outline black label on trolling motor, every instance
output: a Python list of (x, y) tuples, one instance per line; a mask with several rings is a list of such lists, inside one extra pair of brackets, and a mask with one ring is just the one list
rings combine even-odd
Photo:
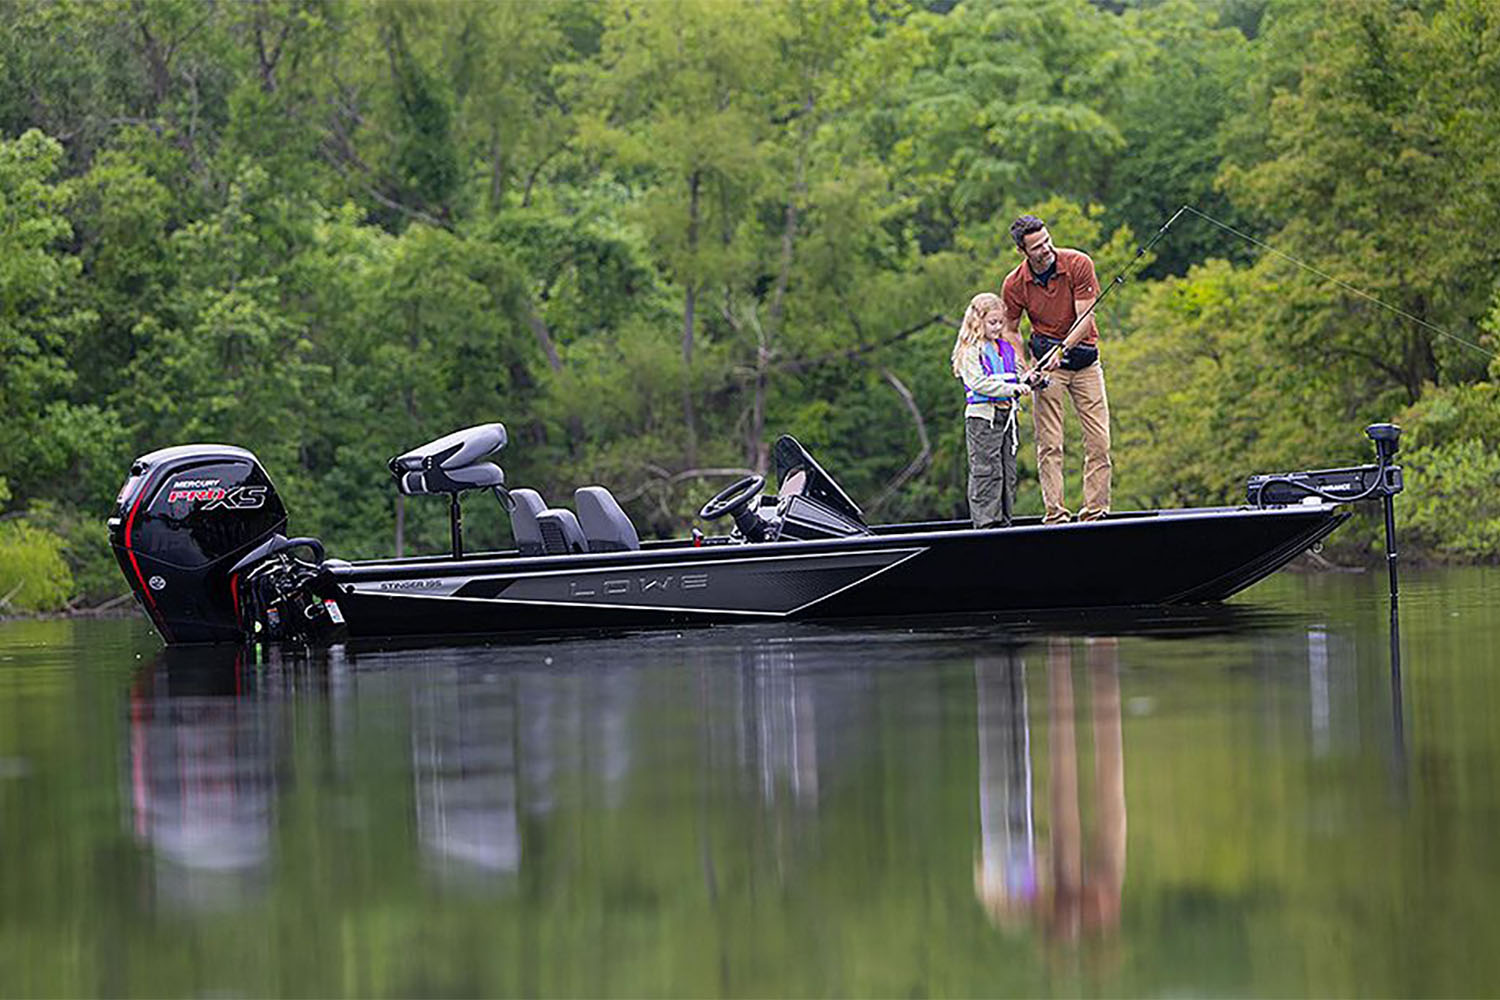
[(1357, 467), (1251, 476), (1246, 482), (1246, 495), (1248, 504), (1259, 506), (1296, 504), (1308, 499), (1338, 501), (1374, 500), (1400, 493), (1404, 487), (1401, 466), (1366, 465)]

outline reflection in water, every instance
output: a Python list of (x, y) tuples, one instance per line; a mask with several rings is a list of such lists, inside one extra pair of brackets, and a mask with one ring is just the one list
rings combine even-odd
[(415, 807), (418, 832), (427, 854), (445, 875), (514, 873), (520, 869), (522, 853), (518, 821), (515, 734), (515, 705), (509, 685), (478, 685), (465, 691), (457, 671), (449, 669), (429, 678), (414, 694), (412, 714), (412, 765), (416, 787)]
[(235, 905), (245, 895), (263, 890), (269, 858), (274, 791), (271, 721), (265, 713), (235, 697), (240, 676), (238, 651), (224, 650), (204, 661), (201, 652), (191, 661), (164, 651), (160, 669), (138, 676), (130, 700), (130, 798), (135, 836), (153, 848), (157, 890), (162, 897), (187, 909), (218, 909)]
[(1326, 629), (1317, 626), (1307, 630), (1310, 716), (1314, 755), (1326, 757), (1330, 746), (1330, 722), (1328, 640)]
[(800, 805), (815, 805), (818, 797), (818, 783), (816, 715), (809, 680), (797, 672), (795, 647), (771, 645), (757, 650), (747, 678), (753, 686), (753, 697), (745, 701), (746, 732), (750, 734), (761, 799), (769, 804), (786, 795)]
[(1008, 930), (1019, 926), (1036, 903), (1039, 879), (1033, 800), (1033, 776), (1024, 661), (1017, 652), (1007, 651), (1004, 655), (975, 658), (978, 721), (980, 854), (975, 873), (976, 893), (997, 924)]
[(1404, 801), (1406, 797), (1406, 752), (1399, 619), (1397, 603), (1393, 601), (1390, 609), (1389, 628), (1390, 643), (1389, 676), (1393, 742), (1392, 763), (1393, 778), (1398, 796)]
[(1041, 848), (1037, 837), (1031, 738), (1024, 663), (1017, 652), (975, 661), (978, 711), (980, 846), (975, 872), (975, 893), (998, 927), (1012, 931), (1030, 920), (1051, 936), (1071, 941), (1083, 932), (1115, 928), (1119, 920), (1125, 870), (1126, 810), (1117, 645), (1114, 638), (1090, 639), (1086, 645), (1094, 766), (1091, 813), (1094, 829), (1086, 858), (1080, 800), (1071, 642), (1053, 637), (1047, 646), (1049, 791), (1049, 842)]
[[(278, 788), (277, 761), (293, 761), (291, 720), (324, 714), (335, 772), (345, 776), (366, 768), (370, 731), (386, 729), (409, 747), (412, 830), (427, 871), (448, 887), (496, 888), (491, 879), (520, 873), (526, 853), (525, 818), (545, 819), (561, 808), (617, 809), (625, 803), (638, 756), (652, 746), (644, 719), (666, 707), (640, 695), (641, 688), (660, 690), (661, 669), (686, 672), (691, 664), (663, 662), (659, 650), (641, 649), (600, 662), (596, 646), (535, 650), (432, 649), (392, 670), (379, 653), (359, 658), (338, 648), (310, 658), (276, 656), (246, 664), (242, 650), (164, 650), (136, 679), (130, 714), (131, 799), (138, 838), (153, 849), (162, 895), (192, 907), (231, 904), (267, 881)], [(819, 713), (814, 692), (830, 683), (798, 671), (795, 644), (772, 641), (734, 648), (731, 670), (710, 670), (708, 701), (694, 700), (705, 738), (704, 777), (717, 785), (730, 762), (743, 779), (729, 785), (753, 801), (778, 853), (789, 845), (785, 837), (815, 817), (819, 799), (819, 721), (837, 725), (839, 712)], [(831, 695), (852, 705), (848, 681), (834, 682)]]
[[(1114, 644), (1087, 641), (1082, 619), (1061, 634), (984, 625), (870, 632), (822, 627), (753, 627), (500, 647), (333, 651), (325, 658), (216, 664), (196, 651), (139, 668), (149, 635), (111, 623), (34, 626), (0, 644), (0, 759), (27, 763), (0, 774), (1, 979), (17, 995), (1154, 995), (1477, 995), (1500, 978), (1491, 914), (1500, 862), (1495, 839), (1500, 578), (1491, 573), (1469, 589), (1403, 599), (1399, 636), (1383, 602), (1344, 578), (1286, 581), (1303, 611), (1245, 629), (1173, 620), (1162, 634), (1129, 633)], [(1130, 717), (1129, 838), (1119, 715)]]

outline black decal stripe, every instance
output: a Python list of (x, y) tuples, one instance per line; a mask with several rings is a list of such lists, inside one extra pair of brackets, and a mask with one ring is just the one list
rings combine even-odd
[(472, 580), (457, 589), (452, 596), (458, 598), (492, 599), (497, 597), (509, 588), (516, 582), (516, 578), (488, 578)]
[(908, 550), (901, 558), (871, 572), (865, 576), (842, 587), (821, 595), (810, 601), (792, 609), (789, 613), (796, 614), (808, 608), (832, 598), (861, 585), (925, 553), (926, 549)]

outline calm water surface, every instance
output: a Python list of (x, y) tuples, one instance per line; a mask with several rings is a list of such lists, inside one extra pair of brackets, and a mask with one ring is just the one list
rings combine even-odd
[(1494, 995), (1500, 982), (1500, 788), (1500, 570), (1405, 574), (1396, 681), (1383, 575), (1279, 575), (1225, 608), (1132, 621), (1089, 619), (868, 630), (756, 626), (524, 645), (336, 651), (312, 658), (166, 655), (142, 621), (0, 624), (0, 996), (479, 995)]

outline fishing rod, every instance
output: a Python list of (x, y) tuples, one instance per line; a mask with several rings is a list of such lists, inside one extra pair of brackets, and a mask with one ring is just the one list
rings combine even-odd
[[(1386, 302), (1277, 248), (1214, 218), (1191, 205), (1184, 204), (1163, 224), (1148, 242), (1139, 248), (1132, 259), (1069, 328), (1062, 341), (1066, 340), (1078, 326), (1094, 312), (1098, 305), (1115, 287), (1124, 283), (1127, 275), (1186, 211), (1233, 236), (1279, 257), (1353, 294), (1430, 331), (1493, 359), (1497, 356), (1495, 352)], [(1036, 374), (1062, 349), (1061, 341), (1040, 358), (1030, 371)]]
[(1193, 210), (1185, 203), (1161, 226), (1148, 242), (1138, 248), (1134, 256), (1127, 264), (1100, 293), (1083, 313), (1076, 318), (1059, 342), (1045, 353), (1035, 364), (1031, 370), (1033, 380), (1063, 349), (1063, 345), (1076, 329), (1091, 315), (1114, 288), (1123, 285), (1130, 271), (1138, 265), (1142, 257), (1159, 241), (1164, 237), (1168, 230), (1184, 212)]

